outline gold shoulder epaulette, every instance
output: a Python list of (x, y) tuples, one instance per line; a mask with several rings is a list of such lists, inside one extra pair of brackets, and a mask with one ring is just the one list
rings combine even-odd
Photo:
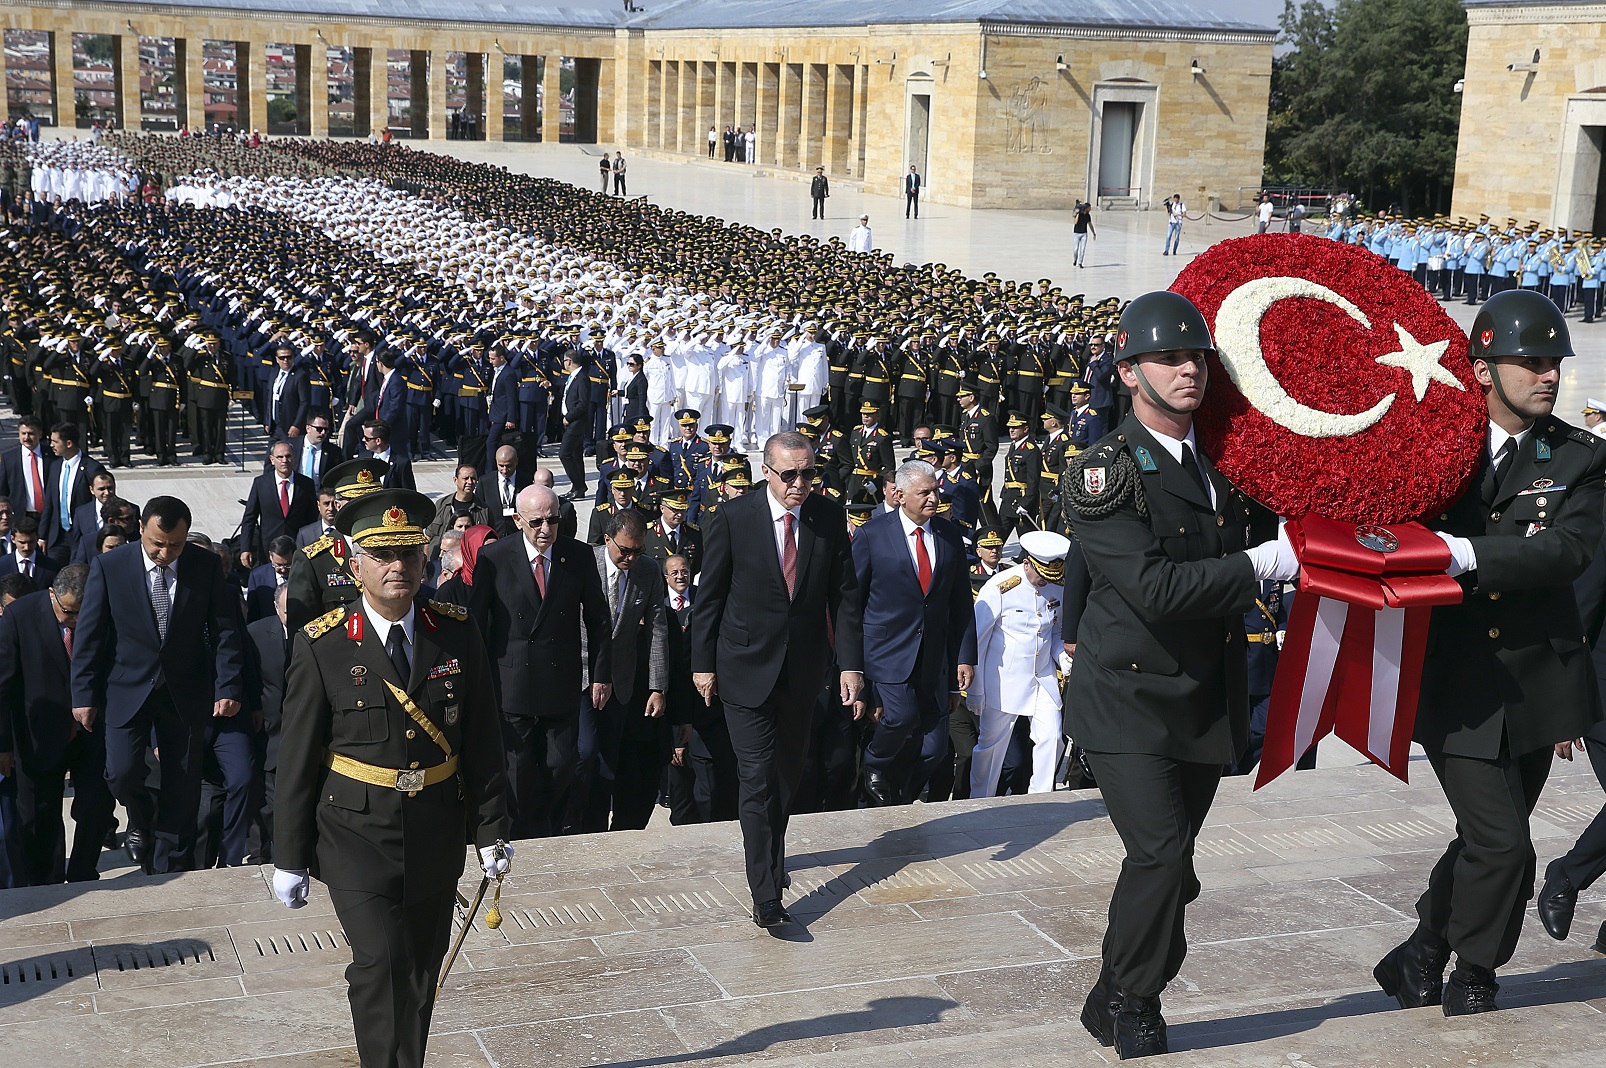
[(998, 588), (1001, 593), (1006, 593), (1020, 584), (1021, 580), (1020, 575), (1011, 575), (1000, 582)]
[(345, 617), (348, 606), (343, 605), (328, 612), (309, 623), (303, 629), (309, 639), (316, 640), (342, 623)]
[(459, 622), (468, 619), (468, 611), (466, 607), (458, 604), (431, 599), (427, 602), (432, 611)]
[(333, 546), (335, 539), (327, 534), (305, 546), (302, 552), (310, 559), (328, 550)]

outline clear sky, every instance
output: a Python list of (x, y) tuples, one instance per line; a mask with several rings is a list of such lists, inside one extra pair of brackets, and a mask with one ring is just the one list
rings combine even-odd
[(1191, 0), (1194, 6), (1204, 10), (1212, 11), (1219, 15), (1253, 22), (1275, 28), (1284, 8), (1284, 0)]

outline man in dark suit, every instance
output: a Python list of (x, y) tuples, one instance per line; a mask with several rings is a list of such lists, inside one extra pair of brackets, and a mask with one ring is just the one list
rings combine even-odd
[(266, 560), (252, 569), (247, 577), (245, 601), (246, 621), (250, 623), (272, 615), (277, 591), (286, 585), (296, 551), (294, 541), (289, 535), (281, 534), (268, 543)]
[(692, 683), (688, 637), (694, 599), (691, 565), (685, 556), (670, 556), (665, 562), (669, 687), (666, 693), (666, 716), (675, 734), (667, 777), (667, 791), (672, 825), (733, 820), (737, 814), (737, 770), (721, 701), (705, 702)]
[(868, 703), (883, 710), (864, 754), (865, 792), (876, 806), (910, 802), (948, 752), (949, 715), (973, 679), (976, 654), (976, 628), (963, 543), (958, 527), (936, 515), (940, 503), (935, 468), (923, 461), (910, 461), (896, 470), (900, 507), (869, 520), (853, 536), (852, 551), (863, 604), (865, 674), (872, 695)]
[(520, 492), (517, 504), (523, 526), (522, 536), (490, 542), (481, 549), (476, 566), (470, 607), (483, 632), (491, 660), (506, 750), (514, 838), (550, 835), (561, 829), (569, 789), (575, 774), (582, 679), (582, 625), (585, 632), (585, 666), (590, 678), (590, 707), (605, 708), (612, 694), (610, 607), (589, 546), (557, 535), (560, 513), (558, 496), (547, 487), (531, 486)]
[[(488, 474), (480, 479), (475, 491), (476, 504), (483, 508), (489, 524), (500, 538), (510, 537), (516, 532), (517, 496), (527, 482), (522, 480), (517, 450), (511, 445), (503, 445), (496, 448), (493, 467)], [(565, 501), (565, 505), (572, 509), (572, 503)]]
[(253, 568), (258, 560), (264, 560), (268, 545), (280, 536), (294, 537), (297, 531), (317, 517), (317, 485), (293, 469), (293, 447), (289, 441), (279, 441), (270, 446), (269, 455), (272, 471), (255, 477), (248, 492), (240, 530), (240, 563), (247, 569)]
[(36, 590), (50, 584), (59, 569), (58, 565), (42, 551), (38, 536), (39, 523), (31, 517), (24, 516), (14, 524), (11, 533), (12, 550), (0, 558), (0, 577), (10, 574), (24, 574), (34, 581)]
[(320, 484), (324, 473), (342, 463), (347, 458), (341, 448), (330, 440), (332, 416), (328, 409), (314, 408), (308, 412), (301, 437), (297, 441), (293, 463), (294, 471), (312, 480), (315, 485)]
[(612, 514), (604, 528), (604, 544), (592, 548), (597, 572), (608, 598), (611, 617), (611, 698), (602, 708), (592, 707), (588, 696), (581, 698), (581, 725), (574, 811), (579, 811), (579, 832), (645, 829), (655, 804), (670, 739), (665, 713), (667, 683), (667, 624), (664, 575), (658, 563), (645, 555), (646, 525), (639, 512), (628, 510)]
[[(98, 879), (97, 864), (104, 839), (115, 824), (113, 799), (105, 781), (105, 747), (102, 733), (79, 730), (73, 719), (69, 676), (72, 641), (88, 571), (82, 564), (59, 572), (50, 588), (16, 600), (0, 615), (0, 776), (16, 776), (18, 813), (28, 882), (34, 885)], [(75, 787), (71, 811), (76, 830), (69, 856), (61, 817), (65, 777), (70, 773)]]
[[(401, 358), (399, 353), (388, 348), (380, 351), (377, 358), (380, 371), (380, 380), (375, 399), (375, 409), (372, 418), (364, 423), (364, 445), (371, 451), (376, 451), (374, 446), (368, 443), (368, 423), (378, 421), (386, 424), (385, 447), (394, 451), (394, 458), (388, 455), (381, 457), (395, 465), (396, 461), (408, 459), (411, 440), (408, 430), (407, 399), (407, 376), (398, 365)], [(415, 488), (410, 486), (388, 486), (387, 488)]]
[(509, 353), (505, 345), (499, 343), (490, 346), (488, 358), (491, 370), (487, 399), (487, 433), (484, 457), (465, 457), (480, 470), (489, 470), (494, 463), (495, 455), (503, 440), (520, 429), (518, 421), (518, 381), (521, 371), (519, 358)]
[(388, 468), (383, 478), (383, 489), (417, 489), (410, 461), (399, 448), (393, 448), (392, 425), (381, 419), (373, 419), (365, 422), (362, 427), (362, 443), (368, 457), (386, 463)]
[[(1490, 416), (1485, 464), (1461, 498), (1430, 524), (1446, 540), (1466, 596), (1459, 604), (1433, 608), (1415, 730), (1455, 815), (1456, 835), (1432, 870), (1417, 906), (1419, 924), (1412, 937), (1389, 953), (1373, 971), (1381, 987), (1406, 1007), (1440, 1003), (1446, 1017), (1495, 1010), (1496, 971), (1514, 954), (1537, 869), (1528, 821), (1548, 775), (1554, 751), (1590, 731), (1601, 720), (1601, 703), (1571, 582), (1583, 572), (1601, 539), (1606, 446), (1587, 430), (1570, 426), (1552, 415), (1562, 359), (1573, 354), (1567, 324), (1553, 303), (1536, 291), (1514, 290), (1491, 297), (1473, 324), (1469, 355)], [(1459, 959), (1447, 982), (1442, 977), (1452, 949)]]
[(804, 766), (816, 698), (827, 685), (834, 647), (842, 703), (862, 712), (863, 671), (860, 598), (843, 508), (824, 495), (811, 493), (819, 473), (810, 441), (796, 432), (782, 432), (766, 441), (763, 466), (768, 489), (731, 499), (717, 507), (704, 530), (704, 563), (690, 633), (693, 681), (707, 704), (720, 696), (739, 765), (740, 815), (755, 924), (767, 928), (792, 921), (781, 902), (788, 809)]
[(301, 527), (295, 534), (296, 549), (301, 549), (316, 542), (325, 536), (339, 537), (334, 523), (342, 501), (333, 487), (320, 485), (317, 498), (317, 518)]
[(1201, 891), (1191, 857), (1225, 765), (1237, 759), (1247, 742), (1248, 714), (1243, 614), (1254, 602), (1258, 580), (1292, 579), (1298, 564), (1283, 538), (1244, 551), (1249, 540), (1247, 501), (1208, 461), (1194, 441), (1192, 418), (1205, 393), (1210, 336), (1204, 317), (1181, 295), (1159, 291), (1131, 301), (1120, 322), (1120, 373), (1133, 387), (1135, 413), (1070, 466), (1062, 482), (1064, 511), (1085, 558), (1092, 583), (1079, 625), (1066, 700), (1068, 733), (1083, 746), (1127, 855), (1113, 893), (1103, 948), (1103, 968), (1081, 1014), (1084, 1027), (1123, 1058), (1167, 1052), (1159, 995), (1179, 970), (1186, 951), (1184, 909)]
[(9, 499), (17, 516), (32, 515), (37, 519), (42, 518), (55, 461), (44, 441), (43, 422), (35, 416), (25, 415), (18, 420), (18, 447), (8, 450), (0, 460), (0, 494)]
[(72, 536), (73, 519), (78, 508), (92, 499), (91, 482), (95, 475), (104, 469), (101, 464), (82, 451), (79, 424), (65, 421), (56, 425), (51, 432), (51, 444), (57, 460), (52, 466), (50, 483), (46, 487), (45, 509), (41, 517), (40, 528), (47, 552), (59, 566), (70, 562), (73, 547)]
[[(201, 785), (201, 745), (209, 718), (236, 716), (243, 696), (241, 622), (238, 591), (230, 585), (216, 553), (185, 550), (190, 524), (190, 509), (179, 499), (162, 495), (147, 501), (141, 517), (140, 541), (97, 556), (92, 562), (75, 637), (72, 678), (73, 716), (82, 729), (104, 731), (110, 789), (129, 812), (128, 842), (131, 855), (147, 872), (183, 871), (191, 866)], [(153, 740), (159, 749), (162, 786), (155, 798), (146, 787), (146, 757)]]
[(918, 218), (919, 208), (919, 199), (922, 186), (922, 179), (915, 164), (910, 164), (908, 172), (905, 176), (904, 183), (904, 189), (906, 197), (906, 219), (910, 218), (912, 212), (913, 218)]
[(263, 424), (270, 440), (285, 440), (300, 436), (307, 418), (307, 411), (310, 404), (310, 388), (306, 373), (295, 366), (296, 355), (293, 345), (286, 340), (277, 345), (274, 355), (275, 367), (269, 380)]
[(247, 709), (260, 721), (258, 763), (262, 773), (257, 795), (261, 806), (258, 815), (261, 831), (260, 859), (272, 862), (276, 792), (276, 778), (290, 637), (287, 627), (288, 585), (281, 585), (275, 590), (272, 613), (247, 625), (247, 652), (257, 685), (249, 688), (248, 703), (255, 706)]
[(565, 499), (573, 501), (582, 499), (586, 493), (586, 478), (584, 462), (585, 441), (591, 419), (589, 383), (584, 371), (583, 354), (574, 348), (565, 351), (563, 358), (564, 373), (559, 393), (563, 430), (560, 448), (560, 461), (570, 481), (570, 490)]
[(75, 512), (69, 537), (72, 546), (69, 563), (86, 563), (93, 554), (96, 537), (101, 529), (116, 517), (107, 506), (115, 499), (116, 481), (111, 471), (103, 469), (95, 473), (91, 481), (91, 499), (78, 507)]

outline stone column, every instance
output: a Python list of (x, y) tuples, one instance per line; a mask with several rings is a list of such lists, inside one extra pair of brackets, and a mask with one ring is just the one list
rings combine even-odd
[[(249, 114), (251, 121), (251, 129), (266, 132), (268, 117), (267, 51), (265, 42), (252, 42), (249, 46)], [(236, 66), (237, 72), (246, 69), (246, 62), (242, 60), (237, 52)]]
[(507, 56), (499, 50), (483, 54), (485, 68), (483, 90), (482, 125), (485, 140), (500, 142), (505, 140), (505, 113), (504, 76)]
[[(297, 68), (298, 128), (308, 131), (309, 136), (316, 138), (328, 137), (329, 131), (329, 70), (328, 47), (325, 42), (317, 41), (305, 46), (297, 46)], [(301, 101), (305, 101), (306, 111), (302, 111)]]
[(142, 127), (141, 119), (142, 109), (140, 77), (139, 40), (136, 34), (119, 34), (114, 37), (113, 72), (115, 100), (114, 113), (117, 125), (121, 129), (139, 131)]
[(782, 64), (781, 123), (782, 128), (777, 140), (776, 165), (792, 169), (800, 167), (804, 150), (803, 143), (805, 135), (803, 120), (805, 102), (803, 98), (805, 81), (806, 64)]
[(410, 53), (409, 66), (409, 103), (411, 134), (414, 139), (427, 139), (430, 135), (429, 115), (430, 109), (429, 97), (430, 73), (429, 54), (427, 50), (412, 49)]
[(74, 66), (72, 48), (72, 35), (70, 30), (57, 30), (50, 33), (50, 44), (55, 120), (58, 128), (76, 128), (75, 87)]
[(707, 129), (717, 125), (717, 89), (720, 64), (716, 61), (699, 63), (698, 106), (691, 151), (700, 156), (705, 156), (707, 151)]
[(625, 139), (615, 125), (617, 91), (616, 78), (621, 65), (615, 60), (603, 58), (589, 61), (592, 73), (587, 76), (594, 80), (595, 115), (593, 141), (600, 144), (623, 143)]
[(193, 132), (203, 130), (207, 127), (204, 55), (204, 41), (201, 37), (189, 38), (180, 38), (175, 41), (176, 55), (175, 59), (177, 83), (176, 92), (180, 100), (180, 121), (187, 124)]
[(779, 92), (781, 80), (781, 65), (774, 63), (760, 63), (757, 68), (758, 81), (754, 123), (757, 130), (757, 160), (748, 161), (755, 163), (761, 160), (767, 163), (773, 163), (775, 158), (780, 112)]
[(561, 138), (561, 56), (549, 53), (544, 59), (542, 78), (542, 102), (541, 139), (548, 143), (558, 143)]
[(365, 133), (382, 135), (389, 125), (389, 83), (388, 48), (382, 42), (366, 50), (369, 55), (369, 64), (365, 79), (367, 104), (365, 109), (368, 127)]
[(753, 127), (756, 123), (760, 63), (740, 63), (738, 70), (738, 89), (736, 105), (733, 111), (733, 124), (742, 128)]
[(853, 67), (840, 63), (830, 64), (825, 82), (825, 143), (821, 161), (827, 171), (836, 175), (851, 175), (853, 171), (853, 157), (850, 152), (853, 129)]
[(445, 140), (449, 132), (447, 100), (447, 75), (448, 63), (446, 50), (429, 50), (428, 55), (428, 127), (430, 140)]
[(667, 151), (676, 151), (679, 147), (679, 124), (681, 64), (678, 60), (666, 60), (663, 65), (664, 73), (664, 82), (662, 96), (662, 115), (660, 121), (662, 136), (662, 148)]
[(865, 172), (867, 146), (867, 140), (865, 134), (868, 112), (868, 100), (870, 89), (870, 65), (861, 63), (857, 68), (857, 74), (854, 80), (854, 93), (851, 155), (854, 161), (852, 174), (863, 179)]
[(803, 69), (802, 131), (799, 165), (809, 171), (822, 164), (827, 128), (827, 66), (819, 64), (806, 64)]
[(658, 149), (662, 147), (662, 135), (661, 112), (662, 106), (664, 66), (662, 60), (652, 60), (647, 63), (647, 79), (645, 109), (645, 128), (644, 145), (649, 148)]
[(477, 127), (484, 132), (487, 122), (485, 100), (488, 88), (486, 77), (487, 62), (485, 53), (470, 51), (465, 54), (465, 76), (466, 80), (464, 114), (474, 116)]

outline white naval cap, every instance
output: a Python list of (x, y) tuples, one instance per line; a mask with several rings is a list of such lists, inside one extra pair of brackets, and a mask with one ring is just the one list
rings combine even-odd
[(1582, 414), (1606, 414), (1606, 403), (1592, 397), (1586, 401), (1586, 404), (1582, 410)]
[(1054, 581), (1062, 574), (1062, 562), (1071, 547), (1070, 539), (1064, 535), (1051, 531), (1036, 530), (1022, 533), (1019, 539), (1021, 553), (1032, 561), (1044, 578)]

